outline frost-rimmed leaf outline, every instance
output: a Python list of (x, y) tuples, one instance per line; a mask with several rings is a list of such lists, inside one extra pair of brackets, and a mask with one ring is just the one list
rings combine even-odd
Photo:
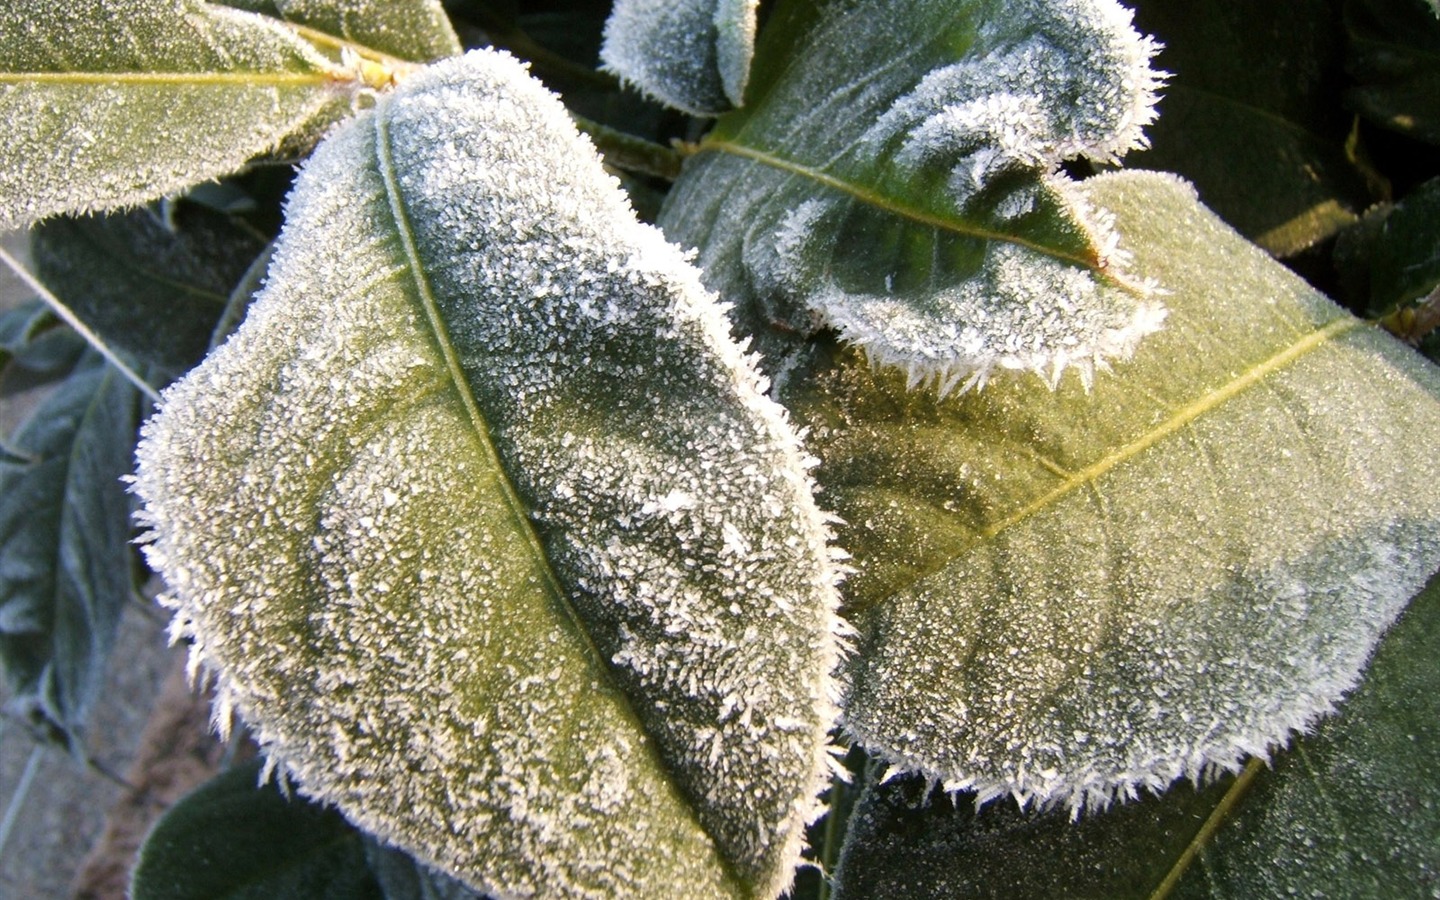
[(755, 45), (759, 0), (617, 0), (607, 21), (601, 55), (605, 69), (618, 75), (628, 84), (674, 108), (700, 116), (713, 116), (742, 105)]
[(41, 0), (14, 0), (0, 9), (0, 116), (14, 127), (0, 154), (0, 228), (23, 226), (55, 213), (86, 213), (134, 206), (238, 169), (250, 158), (278, 148), (287, 141), (303, 142), (350, 111), (356, 92), (366, 88), (362, 72), (348, 70), (329, 61), (282, 24), (255, 14), (194, 0), (81, 0), (59, 4)]
[[(322, 143), (300, 178), (266, 288), (234, 337), (167, 393), (163, 413), (147, 424), (136, 482), (151, 533), (147, 554), (171, 585), (175, 635), (192, 639), (192, 662), (218, 676), (220, 722), (236, 707), (302, 790), (340, 807), (356, 824), (487, 891), (670, 896), (679, 884), (708, 895), (776, 896), (788, 885), (831, 761), (825, 737), (835, 711), (837, 574), (797, 440), (679, 250), (639, 223), (557, 101), (507, 56), (481, 51), (430, 67)], [(390, 604), (423, 588), (423, 622)], [(329, 462), (333, 441), (359, 427), (357, 444)], [(454, 650), (496, 656), (468, 668)]]
[[(1070, 368), (1086, 383), (1113, 358), (1123, 358), (1164, 320), (1156, 287), (1128, 277), (1105, 212), (1086, 204), (1057, 166), (1075, 155), (1108, 162), (1143, 142), (1162, 75), (1149, 66), (1157, 46), (1132, 30), (1129, 12), (1111, 0), (1008, 4), (978, 0), (960, 4), (907, 0), (901, 3), (791, 4), (778, 7), (762, 36), (745, 108), (722, 117), (689, 162), (659, 220), (673, 240), (698, 248), (709, 286), (739, 303), (742, 330), (771, 337), (782, 355), (785, 335), (832, 327), (879, 365), (905, 370), (912, 384), (931, 382), (943, 393), (982, 385), (998, 370), (1034, 371), (1053, 384)], [(871, 33), (870, 22), (900, 23)]]
[[(1171, 179), (1136, 173), (1090, 180), (1082, 187), (1123, 216), (1122, 232), (1136, 237), (1136, 268), (1174, 285), (1172, 325), (1089, 395), (1071, 386), (1054, 393), (1018, 382), (947, 402), (906, 394), (903, 385), (848, 361), (793, 371), (782, 398), (811, 433), (824, 495), (844, 520), (838, 539), (856, 557), (858, 572), (847, 586), (847, 613), (861, 632), (846, 709), (846, 728), (863, 747), (901, 771), (920, 771), (945, 788), (1080, 811), (1229, 769), (1311, 727), (1355, 681), (1379, 635), (1440, 562), (1440, 493), (1425, 478), (1427, 450), (1440, 435), (1440, 384), (1433, 369), (1398, 344), (1343, 313), (1218, 221)], [(1357, 400), (1331, 396), (1337, 367), (1359, 390)]]

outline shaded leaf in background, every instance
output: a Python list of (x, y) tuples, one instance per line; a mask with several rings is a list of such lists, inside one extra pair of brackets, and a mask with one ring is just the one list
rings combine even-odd
[(1172, 177), (1137, 172), (1090, 179), (1081, 186), (1090, 201), (1113, 211), (1137, 273), (1167, 286), (1167, 325), (1087, 393), (1074, 383), (1053, 392), (1037, 379), (1009, 380), (947, 403), (905, 389), (903, 380), (876, 374), (851, 355), (791, 375), (781, 398), (810, 433), (824, 499), (846, 523), (836, 535), (860, 570), (846, 583), (847, 613), (861, 632), (845, 714), (849, 731), (875, 755), (988, 799), (1007, 796), (1080, 808), (1231, 767), (1313, 723), (1355, 680), (1377, 637), (1440, 562), (1440, 485), (1431, 473), (1440, 434), (1440, 373), (1374, 327), (1352, 318), (1220, 222)]
[[(1360, 224), (1342, 234), (1335, 248), (1335, 260), (1343, 289), (1357, 306), (1375, 318), (1401, 311), (1394, 325), (1404, 331), (1406, 308), (1423, 300), (1440, 286), (1440, 179), (1434, 179), (1418, 187), (1397, 204), (1378, 207), (1367, 214)], [(1412, 321), (1414, 327), (1427, 329), (1423, 321)], [(1413, 338), (1423, 337), (1422, 330)]]
[(174, 204), (168, 222), (155, 207), (105, 216), (53, 218), (31, 232), (31, 252), (38, 277), (93, 331), (112, 348), (141, 363), (158, 367), (173, 377), (186, 371), (203, 357), (232, 292), (266, 244), (262, 238), (233, 219), (198, 205)]
[(742, 105), (754, 49), (759, 1), (751, 0), (618, 0), (606, 26), (602, 56), (606, 67), (643, 92), (672, 107), (698, 115), (715, 115)]
[(84, 340), (72, 330), (63, 326), (46, 305), (41, 300), (34, 300), (6, 310), (0, 314), (0, 375), (10, 363), (39, 375), (60, 375), (74, 367), (85, 347)]
[(460, 54), (461, 45), (439, 0), (218, 0), (224, 5), (288, 20), (345, 40), (365, 49), (416, 62), (425, 62)]
[(1367, 118), (1383, 126), (1433, 144), (1440, 144), (1440, 22), (1434, 9), (1421, 0), (1344, 0), (1344, 23), (1349, 34), (1348, 69), (1355, 85), (1344, 94), (1347, 103)]
[(321, 144), (298, 183), (266, 286), (237, 333), (167, 393), (162, 413), (147, 423), (136, 483), (152, 533), (148, 556), (170, 585), (180, 631), (194, 640), (195, 658), (218, 676), (222, 712), (233, 705), (306, 792), (336, 805), (358, 825), (481, 888), (504, 894), (775, 897), (790, 881), (807, 819), (826, 780), (836, 658), (835, 573), (797, 439), (727, 330), (722, 310), (660, 232), (638, 223), (559, 103), (507, 55), (481, 51), (428, 68)]
[(11, 0), (0, 7), (0, 120), (8, 124), (8, 135), (0, 149), (0, 229), (26, 225), (53, 214), (91, 212), (139, 204), (238, 169), (247, 159), (271, 150), (300, 133), (312, 135), (349, 112), (357, 83), (350, 73), (336, 68), (282, 25), (259, 16), (193, 0)]
[(776, 8), (761, 37), (745, 108), (723, 116), (700, 145), (668, 199), (660, 221), (671, 240), (697, 248), (708, 286), (737, 304), (741, 330), (759, 336), (761, 350), (774, 356), (795, 335), (832, 327), (877, 364), (902, 369), (913, 382), (932, 381), (942, 391), (980, 383), (1000, 369), (1032, 370), (1055, 382), (1071, 366), (1085, 382), (1106, 358), (1123, 357), (1164, 315), (1144, 283), (1127, 278), (1104, 213), (1086, 207), (1056, 166), (1075, 155), (1108, 160), (1143, 142), (1142, 127), (1150, 121), (1156, 77), (1148, 64), (1155, 47), (1130, 29), (1128, 12), (1110, 0), (1070, 0), (1054, 3), (983, 0), (867, 0), (851, 4), (788, 3)]
[(364, 838), (366, 861), (380, 886), (386, 900), (484, 900), (485, 896), (468, 888), (461, 882), (420, 863), (411, 856), (399, 850), (385, 846), (369, 836)]
[(232, 900), (389, 900), (368, 865), (364, 840), (338, 813), (295, 797), (287, 799), (274, 784), (257, 786), (261, 768), (258, 762), (233, 767), (200, 787), (171, 807), (152, 829), (141, 850), (128, 895), (135, 900), (211, 900), (220, 896)]
[(1136, 4), (1137, 27), (1156, 35), (1164, 46), (1156, 64), (1172, 74), (1159, 105), (1160, 117), (1148, 130), (1152, 148), (1127, 157), (1129, 167), (1175, 171), (1195, 183), (1202, 201), (1240, 232), (1277, 256), (1290, 256), (1321, 241), (1351, 223), (1371, 202), (1363, 173), (1347, 158), (1346, 141), (1352, 122), (1335, 101), (1344, 83), (1340, 63), (1345, 46), (1334, 0), (1258, 4), (1244, 0), (1140, 0)]
[(1198, 791), (1187, 785), (1072, 822), (1064, 812), (1026, 813), (1005, 802), (976, 812), (967, 794), (952, 800), (915, 778), (868, 786), (856, 814), (837, 879), (837, 900), (1090, 897), (1107, 898), (1151, 897), (1164, 885), (1177, 897), (1242, 898), (1299, 896), (1430, 897), (1440, 884), (1440, 789), (1433, 775), (1440, 767), (1440, 670), (1432, 664), (1440, 648), (1440, 584), (1433, 583), (1386, 634), (1362, 682), (1334, 716), (1239, 782), (1229, 776)]
[(62, 732), (72, 736), (85, 724), (123, 607), (134, 595), (129, 496), (120, 479), (130, 472), (139, 412), (137, 390), (95, 354), (87, 354), (74, 371), (48, 396), (7, 444), (27, 462), (0, 462), (0, 656), (11, 691), (22, 708), (33, 710)]

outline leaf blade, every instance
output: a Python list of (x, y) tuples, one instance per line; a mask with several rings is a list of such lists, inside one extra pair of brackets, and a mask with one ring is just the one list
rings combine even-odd
[(80, 213), (135, 205), (238, 169), (247, 159), (314, 132), (349, 110), (346, 77), (284, 28), (259, 17), (193, 0), (93, 0), (61, 7), (35, 0), (6, 5), (0, 22), (0, 113), (17, 127), (0, 160), (0, 227), (19, 227), (60, 212)]

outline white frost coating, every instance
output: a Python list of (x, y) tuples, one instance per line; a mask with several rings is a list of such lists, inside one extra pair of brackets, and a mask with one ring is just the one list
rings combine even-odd
[[(294, 133), (314, 131), (349, 111), (353, 81), (281, 24), (253, 14), (190, 0), (77, 0), (60, 4), (44, 0), (12, 0), (0, 6), (0, 69), (12, 73), (197, 73), (195, 81), (173, 81), (160, 88), (143, 82), (45, 81), (9, 80), (0, 86), (0, 118), (8, 129), (0, 156), (0, 229), (26, 225), (52, 214), (92, 212), (139, 204), (238, 169), (251, 157), (273, 149)], [(251, 77), (223, 80), (248, 72)]]
[(775, 896), (788, 885), (829, 771), (826, 736), (836, 709), (832, 670), (839, 659), (838, 574), (798, 440), (680, 252), (640, 223), (558, 101), (503, 54), (478, 52), (428, 68), (321, 145), (298, 180), (266, 289), (235, 336), (165, 395), (162, 412), (146, 425), (135, 486), (150, 533), (147, 555), (168, 582), (176, 636), (193, 640), (193, 658), (219, 681), (218, 709), (235, 708), (305, 792), (336, 805), (359, 825), (493, 894), (568, 897)]
[[(865, 136), (875, 152), (890, 151), (900, 166), (917, 166), (939, 158), (954, 161), (953, 187), (962, 201), (986, 185), (996, 174), (1015, 165), (1051, 169), (1064, 160), (1080, 156), (1110, 163), (1126, 152), (1146, 146), (1143, 128), (1155, 119), (1156, 92), (1164, 77), (1149, 67), (1159, 45), (1133, 30), (1131, 13), (1113, 0), (1027, 0), (1006, 5), (1003, 21), (982, 24), (976, 44), (993, 49), (932, 71), (872, 126)], [(1012, 44), (1008, 39), (1016, 18), (1026, 20), (1025, 36)]]
[(618, 0), (607, 22), (601, 54), (605, 69), (620, 76), (626, 83), (665, 104), (696, 115), (715, 115), (742, 104), (756, 38), (758, 0)]

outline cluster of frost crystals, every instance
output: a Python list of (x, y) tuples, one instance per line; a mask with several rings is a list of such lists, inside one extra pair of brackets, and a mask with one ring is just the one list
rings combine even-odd
[(1081, 156), (1106, 163), (1146, 144), (1142, 129), (1154, 119), (1160, 75), (1149, 66), (1158, 45), (1133, 30), (1131, 13), (1113, 0), (1027, 0), (1004, 5), (996, 19), (980, 23), (976, 54), (931, 72), (872, 126), (865, 136), (873, 152), (890, 154), (901, 167), (917, 167), (940, 159), (952, 166), (950, 187), (962, 203), (988, 185), (998, 174), (1019, 167), (1052, 169), (1063, 160)]
[(683, 254), (639, 222), (559, 102), (508, 56), (483, 50), (428, 68), (322, 144), (298, 179), (266, 289), (235, 336), (165, 394), (161, 412), (146, 425), (135, 485), (150, 532), (147, 555), (169, 584), (175, 634), (193, 641), (192, 661), (217, 678), (221, 720), (234, 708), (304, 792), (335, 805), (357, 824), (482, 890), (503, 896), (605, 897), (776, 896), (788, 885), (832, 761), (826, 736), (837, 710), (833, 674), (842, 647), (836, 582), (842, 569), (810, 491), (809, 458)]
[(618, 75), (629, 84), (667, 105), (698, 115), (715, 115), (742, 104), (756, 37), (758, 0), (618, 0), (607, 22), (601, 56), (606, 69)]

